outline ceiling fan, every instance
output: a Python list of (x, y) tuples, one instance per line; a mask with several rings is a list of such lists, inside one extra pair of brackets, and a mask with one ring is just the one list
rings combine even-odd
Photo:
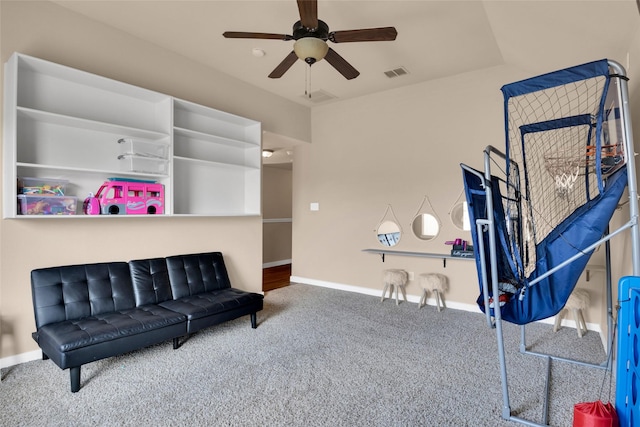
[(339, 31), (329, 31), (328, 25), (318, 18), (317, 7), (317, 0), (297, 0), (300, 18), (293, 26), (293, 35), (281, 34), (227, 31), (222, 34), (226, 38), (272, 39), (288, 41), (295, 40), (293, 51), (287, 55), (283, 61), (269, 74), (269, 78), (279, 78), (299, 59), (311, 65), (323, 58), (347, 79), (356, 78), (360, 73), (325, 42), (329, 41), (336, 43), (374, 41), (394, 41), (398, 33), (394, 27), (386, 27)]

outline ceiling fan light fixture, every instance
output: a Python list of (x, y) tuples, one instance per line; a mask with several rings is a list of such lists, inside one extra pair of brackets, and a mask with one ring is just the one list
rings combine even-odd
[(324, 40), (314, 37), (305, 37), (297, 40), (294, 44), (294, 51), (297, 57), (310, 65), (323, 59), (330, 48)]
[(252, 55), (255, 57), (264, 57), (265, 55), (265, 51), (259, 48), (253, 48), (252, 51)]
[(269, 149), (263, 149), (262, 152), (262, 156), (263, 158), (267, 158), (271, 157), (274, 153), (274, 151)]

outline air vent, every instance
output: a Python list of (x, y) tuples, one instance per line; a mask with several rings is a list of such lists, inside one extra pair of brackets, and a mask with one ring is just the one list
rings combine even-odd
[(408, 72), (405, 67), (401, 67), (386, 71), (383, 73), (389, 78), (393, 78), (401, 76), (408, 74)]
[(337, 98), (337, 97), (327, 92), (322, 90), (317, 90), (319, 91), (311, 92), (309, 97), (309, 94), (301, 95), (306, 99), (314, 103), (320, 103), (328, 101)]

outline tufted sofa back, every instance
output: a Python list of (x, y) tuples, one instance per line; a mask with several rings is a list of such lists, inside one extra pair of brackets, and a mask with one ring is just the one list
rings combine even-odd
[(207, 253), (173, 256), (167, 257), (166, 260), (173, 298), (177, 299), (189, 296), (221, 289), (230, 288), (231, 286), (224, 260), (221, 252), (212, 252)]
[(37, 328), (50, 324), (72, 319), (76, 319), (135, 307), (135, 301), (132, 286), (129, 265), (125, 262), (102, 263), (44, 268), (33, 270), (31, 274), (32, 297), (36, 324)]
[(157, 304), (172, 299), (171, 287), (169, 281), (167, 266), (165, 258), (156, 258), (152, 259), (136, 260), (129, 262), (136, 305), (141, 306), (149, 304)]

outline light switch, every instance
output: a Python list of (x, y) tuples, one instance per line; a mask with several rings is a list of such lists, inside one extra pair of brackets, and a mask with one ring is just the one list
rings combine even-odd
[(319, 203), (315, 202), (311, 202), (313, 203), (310, 203), (310, 210), (313, 211), (319, 211)]

